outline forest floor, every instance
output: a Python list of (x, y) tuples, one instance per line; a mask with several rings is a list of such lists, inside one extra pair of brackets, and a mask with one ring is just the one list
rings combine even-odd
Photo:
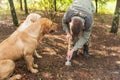
[[(89, 48), (91, 56), (89, 58), (85, 58), (82, 54), (82, 48), (79, 53), (79, 57), (75, 58), (71, 61), (73, 65), (69, 66), (65, 66), (66, 57), (67, 47), (67, 42), (66, 40), (64, 31), (62, 30), (61, 23), (61, 19), (63, 15), (59, 15), (55, 18), (57, 19), (56, 21), (58, 24), (58, 28), (57, 32), (53, 35), (46, 35), (37, 49), (37, 51), (42, 57), (43, 58), (39, 59), (35, 57), (35, 64), (36, 62), (39, 66), (38, 71), (39, 69), (39, 72), (35, 74), (33, 74), (27, 70), (27, 68), (24, 60), (23, 59), (16, 61), (16, 66), (14, 74), (19, 73), (23, 76), (21, 80), (120, 80), (120, 29), (118, 33), (119, 34), (113, 34), (109, 33), (111, 25), (112, 17), (112, 15), (110, 15), (98, 14), (94, 16), (95, 20), (93, 30), (91, 37), (91, 42)], [(16, 30), (16, 26), (15, 28), (12, 24), (12, 20), (10, 15), (4, 15), (4, 14), (0, 16), (0, 42), (2, 41), (9, 36), (12, 32)], [(20, 22), (24, 21), (25, 17), (26, 16), (20, 15), (19, 14), (18, 18)]]

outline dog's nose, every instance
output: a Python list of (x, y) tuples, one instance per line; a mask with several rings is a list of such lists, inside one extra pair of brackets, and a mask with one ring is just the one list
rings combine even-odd
[(50, 33), (54, 33), (56, 31), (54, 30), (50, 30)]

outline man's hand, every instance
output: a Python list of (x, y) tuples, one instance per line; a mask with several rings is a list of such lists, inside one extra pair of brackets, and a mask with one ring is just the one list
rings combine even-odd
[(66, 58), (67, 60), (71, 60), (71, 59), (73, 55), (74, 50), (73, 49), (67, 52), (67, 57)]
[(66, 37), (67, 41), (72, 39), (72, 37), (70, 33), (67, 33)]

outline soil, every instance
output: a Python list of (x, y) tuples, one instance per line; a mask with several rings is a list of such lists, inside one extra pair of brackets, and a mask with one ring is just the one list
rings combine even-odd
[[(79, 56), (71, 60), (72, 64), (71, 66), (65, 66), (66, 57), (67, 47), (67, 42), (65, 37), (65, 33), (62, 29), (61, 22), (62, 15), (56, 17), (57, 20), (56, 21), (58, 24), (58, 28), (57, 32), (52, 35), (46, 35), (45, 37), (40, 44), (37, 49), (37, 52), (43, 57), (39, 59), (35, 57), (35, 64), (36, 62), (39, 66), (38, 71), (39, 69), (39, 72), (35, 74), (33, 74), (27, 70), (26, 64), (23, 58), (15, 62), (16, 63), (16, 67), (13, 75), (18, 73), (23, 75), (21, 76), (23, 76), (21, 80), (120, 80), (120, 33), (116, 34), (109, 33), (109, 31), (111, 27), (112, 15), (97, 14), (94, 18), (95, 18), (94, 26), (93, 29), (91, 37), (91, 40), (89, 48), (90, 52), (90, 57), (86, 58), (82, 55), (82, 49), (80, 49), (79, 54)], [(16, 30), (16, 27), (12, 25), (12, 20), (10, 15), (2, 15), (0, 19), (0, 43)], [(24, 21), (25, 17), (26, 16), (21, 15), (21, 17), (19, 14), (19, 18), (18, 18), (20, 22)]]

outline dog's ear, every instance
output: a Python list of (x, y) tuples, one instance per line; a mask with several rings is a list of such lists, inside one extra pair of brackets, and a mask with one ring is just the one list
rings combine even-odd
[(51, 26), (53, 22), (51, 20), (47, 20), (47, 26), (50, 27)]
[(49, 29), (53, 29), (53, 28), (57, 27), (58, 24), (54, 22), (53, 22), (50, 20), (48, 20), (48, 23)]
[(52, 22), (46, 18), (42, 20), (42, 25), (41, 25), (43, 28), (43, 34), (49, 33), (50, 25), (52, 25)]
[(54, 26), (58, 26), (58, 24), (53, 22), (52, 25)]
[(52, 31), (50, 30), (55, 30), (57, 26), (57, 24), (46, 18), (46, 20), (45, 18), (43, 22), (44, 22), (42, 25), (44, 34), (45, 33), (50, 33)]

